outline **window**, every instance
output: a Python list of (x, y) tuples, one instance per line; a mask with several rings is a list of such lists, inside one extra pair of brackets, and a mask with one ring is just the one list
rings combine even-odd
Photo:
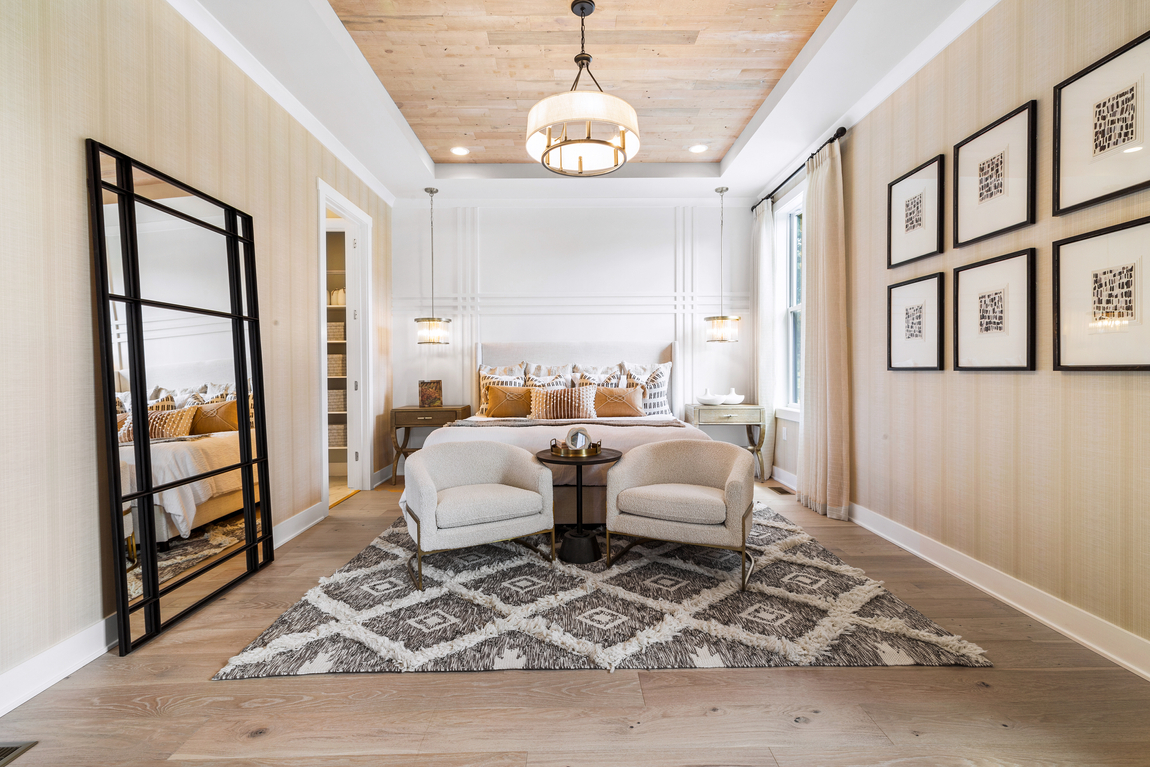
[(786, 281), (785, 302), (786, 309), (782, 319), (785, 327), (786, 347), (786, 363), (783, 367), (786, 376), (785, 389), (787, 405), (797, 407), (801, 401), (802, 363), (803, 253), (803, 191), (806, 184), (802, 184), (780, 201), (775, 210), (775, 227), (779, 269), (778, 276)]

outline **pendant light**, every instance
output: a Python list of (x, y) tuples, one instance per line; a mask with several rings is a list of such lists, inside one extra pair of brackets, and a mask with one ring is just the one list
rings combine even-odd
[[(529, 113), (526, 137), (526, 147), (528, 154), (550, 171), (567, 176), (597, 176), (614, 172), (635, 156), (640, 146), (637, 114), (633, 107), (622, 99), (604, 92), (589, 68), (593, 57), (585, 52), (585, 18), (595, 10), (595, 4), (590, 0), (573, 0), (571, 10), (581, 20), (581, 52), (575, 56), (578, 72), (570, 91), (546, 97), (534, 105)], [(585, 68), (599, 91), (575, 91)]]
[(418, 332), (417, 339), (419, 344), (450, 344), (450, 319), (435, 316), (435, 294), (434, 283), (435, 279), (434, 262), (434, 196), (439, 190), (430, 187), (423, 190), (429, 195), (430, 209), (431, 239), (431, 312), (431, 316), (414, 319), (418, 326)]
[(727, 186), (714, 189), (720, 196), (720, 268), (719, 272), (720, 280), (720, 307), (718, 315), (704, 318), (708, 324), (707, 333), (707, 342), (715, 342), (731, 343), (738, 342), (739, 316), (724, 314), (723, 287), (723, 255), (725, 218), (724, 195), (728, 190)]

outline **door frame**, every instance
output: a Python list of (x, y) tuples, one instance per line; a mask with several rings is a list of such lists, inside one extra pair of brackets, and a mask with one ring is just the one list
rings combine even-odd
[[(372, 383), (374, 324), (372, 320), (373, 224), (371, 217), (321, 178), (317, 178), (318, 202), (318, 307), (327, 306), (327, 210), (333, 210), (347, 223), (339, 228), (345, 232), (345, 242), (354, 242), (359, 256), (354, 259), (356, 270), (347, 269), (348, 312), (359, 312), (355, 317), (349, 317), (347, 321), (356, 321), (361, 329), (355, 349), (359, 365), (360, 411), (355, 423), (348, 417), (348, 485), (350, 489), (371, 490), (374, 461), (374, 417), (370, 395), (374, 390)], [(319, 358), (319, 386), (320, 394), (316, 418), (322, 443), (321, 482), (321, 495), (325, 508), (330, 504), (329, 482), (327, 330), (327, 310), (319, 311), (319, 330), (316, 347)], [(359, 445), (360, 460), (352, 462), (353, 432)], [(351, 343), (349, 339), (349, 361), (351, 357)], [(345, 331), (345, 336), (351, 339), (351, 334)]]

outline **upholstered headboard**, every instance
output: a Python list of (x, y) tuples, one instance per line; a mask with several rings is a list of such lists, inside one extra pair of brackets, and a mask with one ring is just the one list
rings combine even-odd
[[(235, 364), (232, 358), (202, 361), (192, 361), (163, 365), (152, 365), (148, 367), (147, 383), (149, 390), (156, 386), (172, 389), (197, 387), (205, 383), (231, 383), (235, 381)], [(116, 371), (116, 388), (118, 392), (129, 391), (128, 370)]]
[[(512, 342), (508, 343), (477, 343), (477, 360), (479, 365), (497, 366), (512, 365), (525, 362), (547, 365), (580, 364), (599, 366), (617, 364), (624, 361), (637, 364), (659, 364), (673, 361), (674, 344), (663, 342)], [(678, 393), (681, 388), (677, 384), (678, 372), (672, 364), (672, 379), (669, 395), (672, 411), (681, 418), (683, 407), (682, 397)], [(473, 382), (473, 402), (478, 403), (478, 376)]]

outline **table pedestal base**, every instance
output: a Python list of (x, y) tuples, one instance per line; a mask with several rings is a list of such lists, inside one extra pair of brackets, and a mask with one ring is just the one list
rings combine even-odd
[(558, 555), (560, 560), (574, 564), (588, 564), (599, 560), (601, 556), (596, 533), (589, 530), (580, 533), (575, 530), (570, 530), (563, 535), (562, 547)]

